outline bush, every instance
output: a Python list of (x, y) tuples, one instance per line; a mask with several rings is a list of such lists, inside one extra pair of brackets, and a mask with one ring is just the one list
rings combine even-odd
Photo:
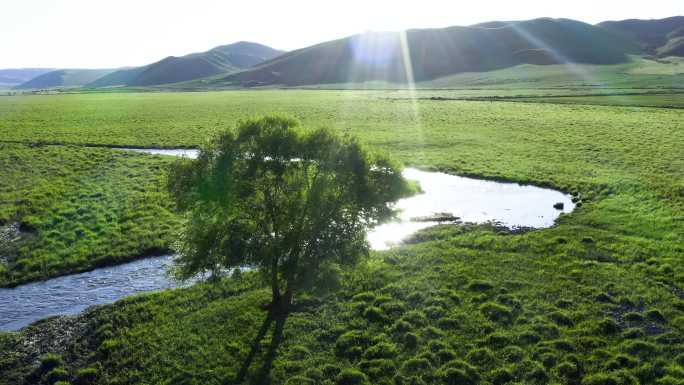
[(370, 306), (363, 311), (363, 317), (367, 320), (371, 322), (378, 322), (383, 323), (388, 320), (387, 319), (387, 318), (383, 311), (378, 307), (374, 306)]
[(55, 368), (63, 365), (63, 361), (62, 357), (58, 354), (53, 353), (49, 353), (42, 357), (41, 361), (40, 368), (42, 372), (47, 372)]
[(385, 342), (381, 342), (377, 344), (370, 347), (364, 352), (363, 357), (366, 359), (391, 358), (395, 357), (397, 354), (397, 349), (395, 345), (390, 343)]
[(371, 338), (363, 332), (354, 330), (355, 331), (350, 331), (343, 334), (338, 338), (335, 344), (335, 351), (338, 356), (353, 358), (359, 357), (371, 342)]
[(437, 376), (442, 384), (457, 385), (476, 385), (480, 380), (480, 376), (477, 370), (469, 364), (459, 360), (452, 360), (441, 367), (438, 372)]
[(492, 365), (495, 363), (495, 358), (493, 354), (490, 349), (484, 348), (480, 348), (470, 351), (466, 356), (466, 360), (471, 363), (480, 367)]
[(491, 381), (493, 385), (503, 385), (508, 383), (514, 380), (514, 376), (509, 370), (502, 368), (493, 370), (490, 375)]
[(349, 368), (341, 371), (337, 377), (336, 384), (339, 385), (361, 385), (368, 384), (368, 379), (364, 373), (356, 369)]
[(60, 381), (64, 381), (68, 380), (69, 376), (69, 375), (66, 369), (59, 367), (57, 367), (48, 372), (46, 376), (46, 379), (48, 383), (53, 384), (56, 382)]
[(372, 360), (364, 360), (359, 363), (360, 368), (372, 378), (376, 379), (384, 377), (388, 377), (392, 375), (396, 371), (396, 367), (393, 361), (388, 359), (374, 359)]
[(304, 376), (298, 375), (291, 377), (285, 382), (285, 385), (312, 385), (316, 383), (316, 381), (310, 378)]
[(413, 333), (406, 333), (404, 336), (404, 345), (409, 349), (413, 349), (417, 347), (419, 340), (419, 338), (417, 334)]
[(429, 360), (424, 358), (412, 358), (405, 361), (402, 366), (402, 372), (407, 374), (411, 374), (418, 373), (426, 371), (431, 370), (432, 366)]
[(477, 281), (473, 281), (466, 286), (466, 290), (467, 289), (471, 291), (482, 292), (491, 290), (495, 287), (494, 286), (491, 282), (482, 280), (475, 280)]
[(86, 368), (78, 370), (76, 374), (76, 378), (73, 385), (95, 385), (99, 376), (99, 372), (97, 368)]
[(648, 357), (653, 355), (657, 352), (658, 348), (657, 346), (651, 343), (639, 340), (634, 341), (630, 341), (626, 343), (624, 347), (625, 351), (632, 355), (642, 357)]
[(492, 302), (486, 302), (479, 307), (479, 310), (490, 320), (496, 322), (510, 323), (512, 320), (512, 314), (511, 309), (505, 306)]
[(557, 311), (549, 314), (549, 317), (557, 324), (561, 326), (571, 326), (574, 324), (573, 323), (569, 316), (563, 312)]
[(555, 369), (557, 373), (558, 377), (565, 379), (565, 382), (570, 383), (576, 383), (581, 379), (582, 375), (582, 371), (576, 363), (568, 361), (566, 361), (559, 364)]
[(605, 318), (600, 321), (599, 322), (597, 326), (598, 332), (602, 334), (608, 334), (610, 335), (618, 333), (620, 331), (620, 327), (613, 319), (607, 318)]

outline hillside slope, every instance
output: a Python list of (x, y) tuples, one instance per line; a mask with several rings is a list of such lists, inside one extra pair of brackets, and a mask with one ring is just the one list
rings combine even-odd
[(219, 46), (205, 52), (191, 54), (180, 57), (171, 56), (146, 66), (119, 70), (93, 82), (87, 85), (93, 87), (130, 86), (146, 86), (173, 83), (191, 80), (251, 67), (264, 61), (279, 56), (283, 52), (260, 44), (247, 42), (238, 42), (233, 44)]
[(67, 87), (76, 87), (83, 86), (93, 81), (114, 71), (114, 69), (60, 69), (43, 74), (34, 78), (15, 87), (17, 89), (41, 89)]
[(323, 43), (288, 53), (248, 70), (213, 79), (214, 83), (248, 86), (280, 84), (290, 86), (375, 81), (386, 81), (396, 83), (405, 83), (409, 81), (425, 81), (464, 72), (479, 72), (511, 67), (521, 64), (554, 64), (571, 62), (594, 64), (614, 64), (628, 61), (626, 53), (637, 48), (625, 39), (608, 32), (601, 28), (573, 20), (545, 18), (518, 22), (495, 22), (466, 27), (452, 27), (441, 29), (422, 29), (408, 30), (405, 34), (388, 32), (362, 34)]
[(16, 69), (0, 69), (0, 87), (13, 87), (28, 81), (38, 76), (42, 75), (46, 73), (55, 70), (52, 68), (20, 68)]
[(619, 36), (635, 42), (641, 50), (651, 54), (655, 54), (662, 57), (669, 56), (684, 56), (684, 50), (681, 39), (684, 35), (684, 16), (678, 16), (663, 19), (649, 20), (642, 20), (632, 19), (620, 21), (606, 21), (597, 25)]

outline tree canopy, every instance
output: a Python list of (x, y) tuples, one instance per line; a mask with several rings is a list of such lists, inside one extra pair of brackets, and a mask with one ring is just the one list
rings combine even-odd
[(242, 122), (236, 128), (221, 132), (201, 148), (197, 160), (181, 159), (174, 164), (169, 174), (168, 187), (179, 208), (187, 213), (187, 223), (179, 241), (177, 263), (180, 277), (187, 278), (202, 272), (219, 272), (228, 268), (249, 266), (258, 268), (273, 290), (273, 305), (289, 305), (294, 291), (319, 284), (326, 272), (335, 271), (339, 266), (354, 263), (367, 252), (366, 230), (393, 215), (391, 202), (407, 194), (409, 187), (401, 175), (402, 167), (384, 156), (369, 152), (353, 137), (340, 135), (328, 129), (305, 129), (294, 119), (279, 117), (265, 117)]

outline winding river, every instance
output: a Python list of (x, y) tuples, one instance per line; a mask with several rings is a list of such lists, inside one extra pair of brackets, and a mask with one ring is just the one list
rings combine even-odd
[[(378, 226), (367, 234), (372, 249), (381, 250), (390, 248), (417, 231), (440, 223), (467, 222), (477, 223), (492, 222), (511, 228), (543, 228), (553, 226), (560, 213), (570, 213), (575, 206), (569, 195), (555, 190), (532, 186), (481, 180), (436, 172), (429, 172), (407, 167), (404, 171), (405, 178), (419, 181), (423, 193), (397, 202), (395, 207), (401, 210), (397, 220)], [(172, 255), (144, 259), (116, 266), (96, 269), (88, 272), (59, 277), (45, 281), (26, 284), (13, 288), (0, 289), (0, 331), (17, 330), (35, 321), (49, 316), (77, 314), (92, 305), (110, 303), (126, 296), (138, 293), (176, 287), (180, 285), (168, 277), (167, 270), (172, 262)], [(139, 149), (118, 149), (161, 155), (183, 156), (196, 159), (197, 150)]]

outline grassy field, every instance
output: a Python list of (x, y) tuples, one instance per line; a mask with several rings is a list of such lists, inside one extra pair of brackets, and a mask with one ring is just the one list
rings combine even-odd
[(170, 206), (164, 186), (165, 171), (168, 159), (115, 150), (66, 146), (35, 146), (0, 142), (0, 175), (3, 182), (0, 186), (0, 228), (20, 224), (18, 241), (0, 243), (0, 255), (7, 256), (0, 266), (0, 284), (5, 285), (90, 269), (97, 266), (122, 262), (138, 257), (167, 251), (178, 224), (176, 216), (170, 212)]
[[(53, 146), (33, 147), (24, 144), (38, 142), (130, 146), (195, 146), (218, 129), (232, 126), (236, 119), (264, 113), (291, 114), (310, 126), (328, 126), (353, 133), (375, 149), (384, 150), (408, 164), (476, 176), (552, 186), (582, 195), (582, 205), (554, 228), (517, 235), (502, 234), (488, 227), (443, 227), (426, 231), (415, 237), (422, 242), (381, 253), (341, 277), (338, 288), (329, 293), (307, 293), (299, 298), (297, 308), (284, 322), (265, 324), (265, 313), (259, 308), (270, 296), (250, 273), (217, 283), (134, 297), (93, 311), (75, 320), (51, 320), (17, 333), (0, 334), (0, 384), (53, 382), (60, 378), (83, 384), (89, 377), (105, 384), (220, 384), (242, 376), (246, 382), (259, 383), (266, 377), (276, 384), (409, 384), (436, 383), (481, 384), (681, 384), (684, 377), (684, 248), (684, 113), (681, 109), (487, 101), (432, 100), (436, 91), (419, 91), (416, 99), (404, 99), (406, 92), (272, 91), (199, 93), (96, 94), (0, 98), (0, 141), (4, 141), (0, 177), (24, 189), (2, 189), (3, 217), (47, 226), (81, 201), (80, 191), (122, 195), (93, 202), (83, 218), (104, 207), (116, 213), (117, 222), (128, 223), (126, 213), (136, 213), (131, 229), (159, 231), (148, 240), (164, 239), (176, 222), (158, 185), (166, 159), (111, 150)], [(41, 345), (41, 338), (75, 323), (80, 326), (57, 346)], [(46, 357), (36, 366), (37, 355), (26, 353), (27, 341), (37, 341), (39, 352), (56, 351), (62, 358)], [(104, 232), (82, 246), (115, 244), (114, 232)], [(69, 229), (96, 223), (74, 215)], [(90, 254), (86, 256), (64, 270), (89, 265)], [(51, 227), (34, 226), (37, 239)], [(9, 265), (5, 274), (24, 274)], [(41, 203), (30, 215), (21, 210)], [(47, 198), (27, 193), (45, 190)], [(15, 204), (18, 194), (30, 203)], [(250, 355), (256, 340), (262, 347)], [(49, 169), (56, 164), (64, 176)]]

